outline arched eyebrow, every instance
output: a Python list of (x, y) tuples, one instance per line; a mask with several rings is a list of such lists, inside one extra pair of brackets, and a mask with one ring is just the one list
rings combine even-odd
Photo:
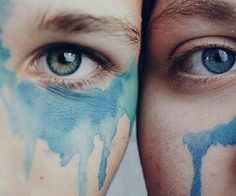
[(236, 9), (232, 6), (231, 6), (227, 3), (221, 0), (175, 0), (169, 2), (166, 7), (162, 12), (152, 19), (151, 24), (152, 27), (157, 25), (158, 23), (167, 22), (179, 21), (183, 20), (188, 17), (188, 18), (199, 17), (203, 18), (212, 22), (217, 22), (221, 21), (226, 22), (235, 22), (236, 18)]
[(131, 44), (138, 45), (140, 41), (140, 29), (132, 23), (128, 22), (121, 21), (120, 19), (112, 17), (96, 17), (92, 15), (86, 14), (61, 13), (54, 16), (49, 17), (43, 16), (38, 27), (40, 30), (59, 31), (66, 33), (93, 33), (98, 32), (103, 33), (107, 33), (118, 38), (124, 39), (128, 40)]

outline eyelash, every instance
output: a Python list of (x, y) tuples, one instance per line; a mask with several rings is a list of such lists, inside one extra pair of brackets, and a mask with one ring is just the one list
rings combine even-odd
[[(188, 50), (172, 56), (170, 57), (169, 61), (162, 72), (166, 73), (169, 77), (169, 81), (168, 79), (170, 85), (176, 88), (177, 86), (178, 91), (183, 92), (190, 92), (192, 93), (191, 89), (196, 89), (201, 88), (201, 89), (208, 86), (216, 84), (219, 80), (223, 81), (225, 79), (224, 76), (220, 75), (196, 76), (198, 75), (185, 74), (181, 73), (180, 69), (183, 62), (185, 60), (192, 54), (195, 52), (209, 48), (221, 48), (226, 49), (232, 51), (236, 54), (235, 50), (231, 47), (226, 44), (208, 44), (204, 45), (198, 46), (193, 46), (188, 49)], [(198, 92), (197, 89), (196, 92)]]
[[(166, 67), (166, 71), (170, 73), (175, 73), (176, 70), (177, 72), (179, 68), (181, 63), (182, 62), (192, 54), (198, 51), (203, 50), (209, 48), (221, 48), (226, 49), (232, 51), (234, 51), (234, 49), (225, 44), (208, 44), (210, 45), (194, 46), (189, 49), (188, 50), (176, 55), (171, 56), (169, 60), (168, 65)], [(236, 53), (235, 51), (234, 53)]]
[[(68, 43), (53, 43), (40, 48), (34, 51), (31, 59), (29, 65), (27, 65), (31, 68), (29, 69), (31, 73), (36, 79), (40, 86), (46, 87), (49, 85), (64, 87), (70, 89), (75, 89), (82, 90), (88, 87), (98, 86), (97, 85), (98, 81), (102, 81), (106, 79), (104, 78), (111, 77), (115, 73), (119, 73), (119, 69), (118, 66), (117, 66), (111, 62), (111, 60), (105, 57), (92, 49), (74, 44)], [(49, 51), (54, 48), (58, 47), (62, 47), (69, 48), (67, 47), (73, 48), (81, 53), (82, 58), (86, 57), (90, 59), (98, 64), (98, 68), (95, 70), (96, 74), (90, 76), (90, 78), (82, 79), (79, 80), (62, 77), (57, 77), (46, 73), (38, 72), (37, 71), (37, 61), (44, 56), (46, 56)]]

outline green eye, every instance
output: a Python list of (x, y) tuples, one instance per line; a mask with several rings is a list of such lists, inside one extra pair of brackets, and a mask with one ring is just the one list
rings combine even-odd
[(49, 69), (55, 74), (61, 76), (68, 76), (74, 73), (80, 68), (82, 60), (82, 55), (80, 51), (71, 47), (63, 47), (59, 46), (57, 47), (53, 47), (48, 51), (46, 55), (46, 59)]

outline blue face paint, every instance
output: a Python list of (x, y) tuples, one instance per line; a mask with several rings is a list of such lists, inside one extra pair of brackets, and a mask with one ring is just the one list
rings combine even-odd
[[(74, 156), (78, 154), (80, 158), (78, 165), (78, 186), (80, 195), (86, 195), (87, 191), (87, 169), (88, 161), (94, 149), (94, 140), (97, 135), (104, 144), (100, 166), (98, 180), (98, 186), (100, 190), (103, 187), (106, 179), (106, 171), (113, 140), (116, 134), (118, 122), (122, 116), (127, 115), (132, 124), (135, 116), (137, 97), (137, 66), (134, 60), (127, 65), (128, 71), (122, 74), (115, 76), (107, 89), (103, 90), (98, 89), (88, 90), (84, 90), (81, 92), (76, 92), (72, 90), (56, 86), (49, 86), (45, 88), (40, 87), (29, 81), (18, 81), (15, 74), (7, 69), (5, 64), (9, 56), (9, 51), (3, 45), (2, 40), (0, 40), (0, 97), (4, 102), (8, 110), (13, 134), (22, 138), (26, 144), (26, 152), (25, 169), (26, 175), (29, 175), (34, 156), (36, 142), (40, 139), (45, 141), (48, 145), (51, 151), (59, 155), (61, 159), (61, 167), (66, 166)], [(10, 92), (11, 96), (6, 99), (2, 93), (3, 88), (7, 88)]]
[(188, 145), (188, 149), (192, 155), (193, 162), (194, 174), (193, 182), (191, 192), (191, 196), (201, 196), (201, 175), (202, 161), (204, 157), (207, 153), (210, 147), (218, 145), (221, 145), (225, 147), (235, 145), (236, 143), (236, 119), (235, 117), (232, 121), (227, 124), (223, 124), (217, 126), (211, 130), (207, 130), (199, 133), (189, 133), (184, 136), (184, 143)]

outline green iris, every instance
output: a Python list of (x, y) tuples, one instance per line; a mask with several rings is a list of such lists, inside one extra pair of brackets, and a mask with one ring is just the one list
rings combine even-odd
[(82, 56), (81, 52), (73, 48), (57, 47), (59, 48), (51, 48), (48, 52), (46, 58), (48, 66), (51, 71), (57, 75), (62, 76), (68, 76), (76, 72), (80, 67), (82, 60)]

